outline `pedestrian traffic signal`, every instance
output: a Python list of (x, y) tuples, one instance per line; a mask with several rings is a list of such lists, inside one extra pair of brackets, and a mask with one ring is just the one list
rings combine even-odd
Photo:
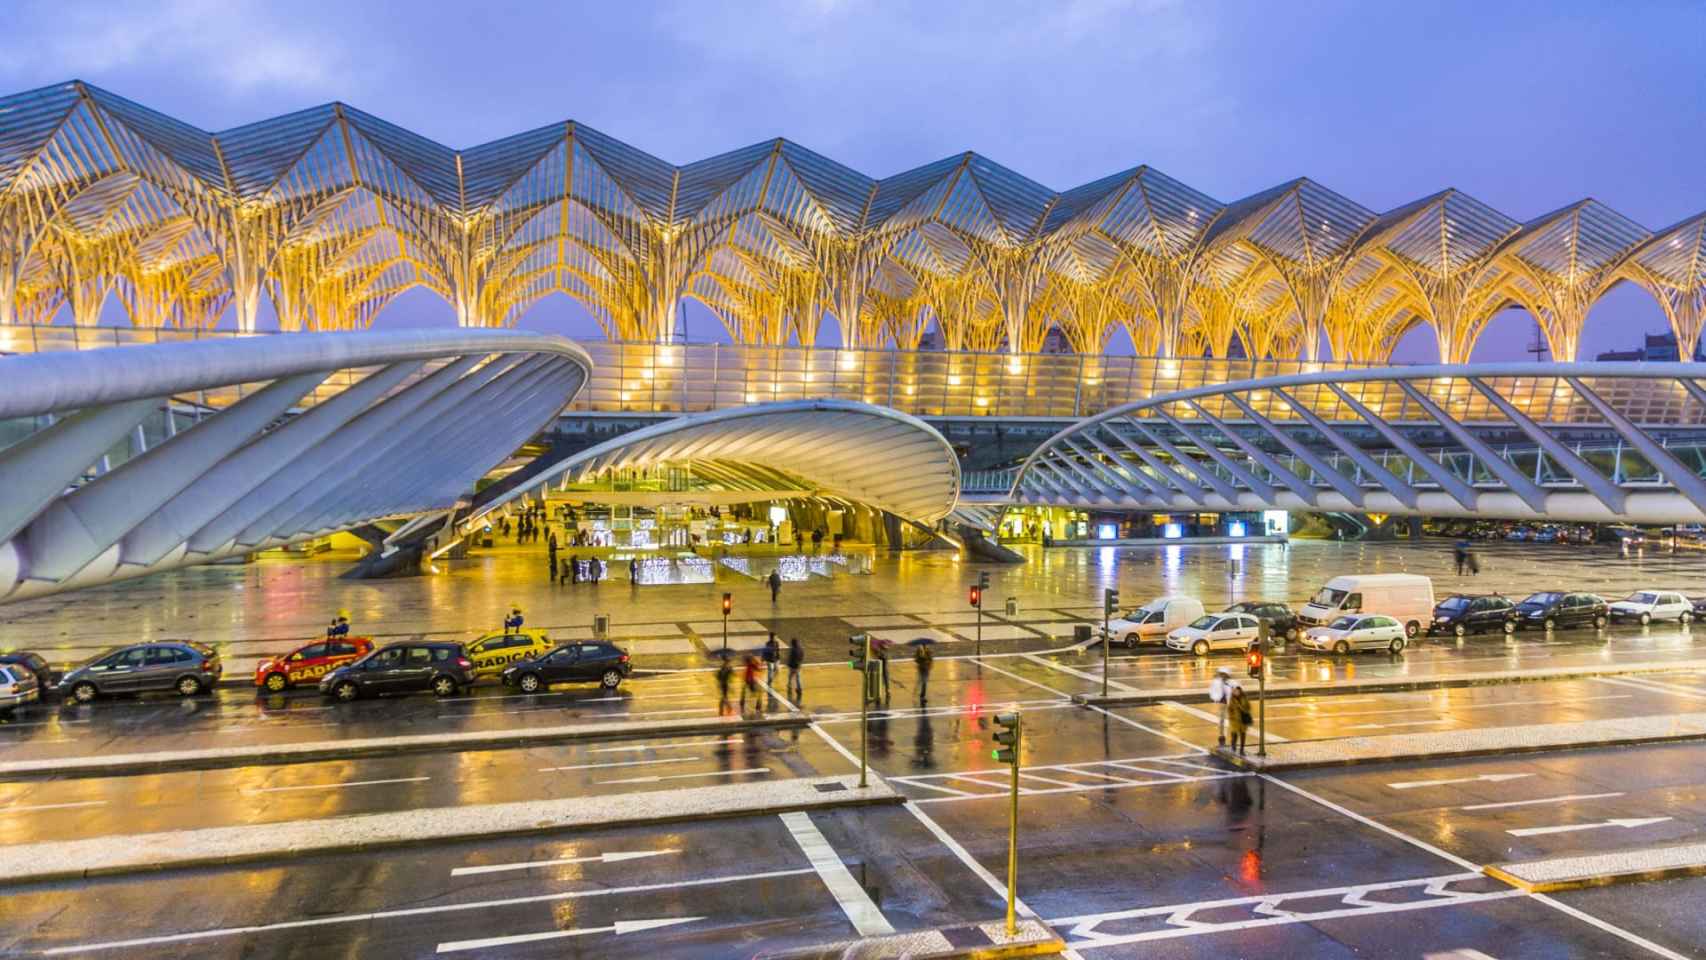
[(1251, 646), (1247, 653), (1248, 675), (1253, 678), (1259, 678), (1263, 675), (1264, 656), (1259, 644)]
[(855, 634), (848, 637), (848, 650), (849, 666), (854, 669), (861, 669), (866, 658), (867, 644), (867, 636), (863, 634)]
[(1015, 710), (1010, 712), (995, 714), (994, 720), (998, 728), (994, 734), (996, 749), (992, 751), (992, 758), (999, 762), (1012, 764), (1017, 767), (1021, 735), (1021, 721), (1019, 712)]
[(981, 608), (982, 586), (975, 584), (970, 586), (969, 591), (969, 606), (976, 608)]
[(1117, 590), (1113, 589), (1105, 589), (1103, 608), (1105, 614), (1111, 615), (1117, 612), (1119, 607), (1119, 594)]
[(722, 595), (721, 608), (723, 616), (726, 617), (730, 615), (732, 611), (732, 594), (726, 592)]

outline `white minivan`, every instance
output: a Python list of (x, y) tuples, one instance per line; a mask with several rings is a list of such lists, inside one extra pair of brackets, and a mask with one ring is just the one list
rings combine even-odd
[(1334, 577), (1298, 611), (1298, 622), (1304, 628), (1328, 625), (1345, 614), (1376, 613), (1392, 617), (1404, 625), (1406, 636), (1413, 639), (1418, 636), (1426, 623), (1430, 622), (1435, 604), (1431, 580), (1425, 576), (1413, 574), (1373, 574)]
[(1168, 632), (1191, 623), (1204, 615), (1204, 605), (1195, 598), (1180, 596), (1158, 597), (1122, 617), (1109, 621), (1108, 630), (1111, 638), (1133, 649), (1143, 642), (1164, 642)]

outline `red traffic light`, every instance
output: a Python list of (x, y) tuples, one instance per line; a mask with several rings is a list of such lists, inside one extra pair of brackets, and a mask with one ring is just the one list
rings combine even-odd
[(1247, 653), (1248, 672), (1250, 677), (1258, 677), (1262, 676), (1264, 663), (1263, 652), (1257, 647), (1252, 647)]
[(728, 616), (732, 610), (732, 593), (724, 593), (722, 597), (721, 608), (724, 616)]
[(976, 585), (972, 585), (969, 589), (969, 604), (973, 607), (981, 607), (981, 597), (982, 591), (980, 587)]

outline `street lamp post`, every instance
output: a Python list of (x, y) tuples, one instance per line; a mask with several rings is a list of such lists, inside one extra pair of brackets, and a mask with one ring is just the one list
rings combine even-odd
[(726, 591), (722, 597), (721, 605), (722, 621), (722, 648), (726, 656), (728, 648), (728, 621), (732, 608), (732, 594)]

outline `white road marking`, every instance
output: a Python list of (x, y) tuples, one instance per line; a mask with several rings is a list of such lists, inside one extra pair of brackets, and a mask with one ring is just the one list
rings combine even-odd
[(627, 767), (688, 762), (699, 760), (701, 757), (694, 756), (690, 757), (683, 757), (627, 761), (617, 761), (539, 768), (539, 772), (554, 772), (580, 770)]
[(1528, 800), (1491, 803), (1463, 806), (1458, 809), (1466, 811), (1496, 809), (1570, 802), (1585, 800), (1609, 798), (1624, 796), (1622, 792), (1592, 794), (1574, 794)]
[(232, 927), (50, 948), (43, 955), (54, 956), (123, 948), (198, 941), (233, 936), (246, 936), (284, 930), (368, 922), (453, 912), (463, 912), (539, 903), (551, 903), (578, 899), (674, 890), (686, 887), (711, 886), (753, 880), (764, 880), (813, 874), (814, 869), (807, 867), (749, 874), (681, 880), (630, 886), (562, 892), (492, 900), (465, 902), (355, 914), (346, 914), (285, 921), (268, 924)]
[(106, 805), (109, 801), (103, 800), (94, 800), (90, 801), (69, 802), (29, 805), (16, 805), (0, 806), (0, 816), (16, 813), (47, 810), (78, 808)]
[(860, 936), (866, 937), (894, 934), (895, 930), (866, 892), (854, 878), (830, 843), (804, 811), (795, 811), (779, 814), (787, 828)]
[(319, 784), (309, 784), (254, 788), (244, 791), (246, 793), (259, 793), (330, 789), (427, 781), (432, 778), (426, 776), (419, 777), (384, 779), (361, 781), (347, 781)]
[(596, 748), (586, 751), (591, 753), (639, 752), (651, 750), (676, 749), (695, 746), (740, 743), (742, 738), (734, 737), (727, 738), (679, 742), (673, 743)]
[(1300, 709), (1310, 707), (1318, 707), (1329, 704), (1376, 702), (1379, 698), (1373, 697), (1340, 697), (1318, 698), (1311, 697), (1277, 702), (1269, 705), (1269, 709)]
[(1557, 825), (1553, 826), (1510, 829), (1505, 832), (1515, 836), (1524, 837), (1566, 833), (1613, 827), (1632, 829), (1669, 821), (1674, 818), (1668, 817), (1654, 817), (1650, 818), (1635, 818), (1613, 819), (1597, 823)]
[[(1204, 720), (1209, 723), (1215, 724), (1218, 730), (1219, 718), (1217, 714), (1203, 710), (1175, 701), (1164, 701), (1162, 705), (1175, 708)], [(1266, 739), (1270, 742), (1279, 743), (1290, 742), (1286, 738), (1270, 731), (1266, 735)], [(1253, 723), (1250, 728), (1252, 737), (1258, 736), (1259, 725)], [(1254, 713), (1259, 709), (1253, 701), (1252, 712)]]
[(1602, 682), (1641, 690), (1645, 692), (1695, 699), (1706, 700), (1706, 691), (1657, 681), (1642, 677), (1597, 677), (1596, 679)]
[(550, 931), (539, 933), (513, 935), (474, 940), (454, 941), (438, 944), (436, 953), (441, 954), (566, 938), (599, 933), (613, 933), (619, 936), (624, 934), (697, 921), (705, 917), (681, 917), (631, 921), (616, 921), (612, 926)]
[[(1148, 781), (1124, 781), (1099, 784), (1084, 784), (1067, 787), (1041, 789), (1021, 787), (1021, 795), (1026, 796), (1037, 796), (1110, 791), (1146, 787), (1167, 786), (1175, 784), (1201, 782), (1242, 777), (1249, 775), (1241, 771), (1230, 771), (1211, 775), (1178, 777)], [(1009, 785), (971, 781), (993, 787), (1000, 787), (995, 792), (942, 797), (925, 797), (910, 802), (920, 804), (931, 804), (975, 800), (1004, 799), (1008, 797)], [(926, 784), (910, 784), (916, 786), (930, 787)]]
[[(1040, 664), (1046, 668), (1071, 675), (1099, 685), (1102, 681), (1102, 675), (1082, 671), (1045, 659), (1034, 654), (1026, 654), (1025, 659)], [(1114, 679), (1110, 675), (1108, 681), (1110, 689), (1125, 693), (1132, 692), (1131, 688)]]
[(1380, 729), (1421, 726), (1429, 726), (1456, 722), (1451, 718), (1437, 718), (1432, 720), (1418, 721), (1408, 721), (1389, 723), (1368, 723), (1347, 725), (1341, 729), (1347, 730), (1357, 730)]
[(1470, 948), (1463, 948), (1444, 952), (1436, 952), (1424, 954), (1422, 960), (1498, 960), (1482, 951)]
[(1485, 774), (1476, 776), (1418, 781), (1410, 781), (1386, 784), (1391, 789), (1402, 790), (1480, 782), (1489, 782), (1496, 783), (1531, 777), (1533, 773), (1505, 773), (1503, 774)]
[(655, 776), (614, 780), (594, 781), (599, 784), (653, 783), (662, 781), (707, 777), (734, 776), (752, 774), (770, 774), (770, 769), (761, 767), (721, 771), (711, 771), (700, 773), (682, 774), (666, 776)]
[(542, 868), (583, 863), (611, 863), (681, 853), (679, 849), (671, 848), (651, 851), (611, 852), (591, 856), (502, 864), (484, 865), (456, 868), (450, 872), (453, 877)]

